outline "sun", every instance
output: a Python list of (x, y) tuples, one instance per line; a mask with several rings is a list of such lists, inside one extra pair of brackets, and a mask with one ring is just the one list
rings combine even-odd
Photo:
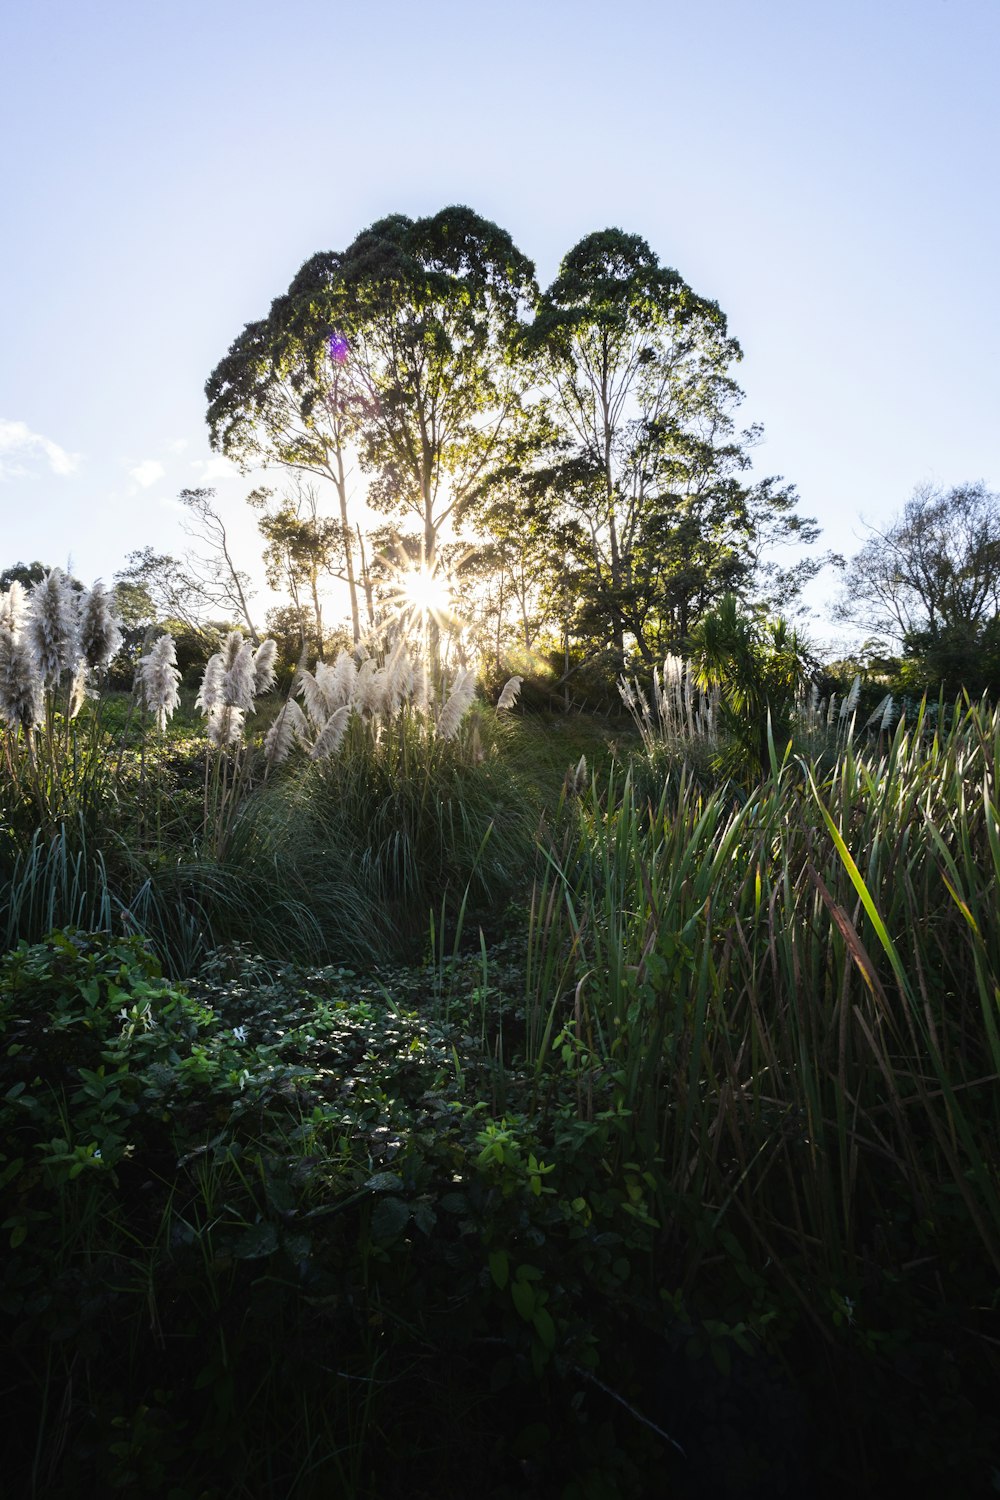
[(398, 594), (411, 611), (422, 616), (446, 617), (452, 612), (453, 602), (451, 583), (446, 575), (436, 570), (421, 566), (403, 571), (398, 576)]

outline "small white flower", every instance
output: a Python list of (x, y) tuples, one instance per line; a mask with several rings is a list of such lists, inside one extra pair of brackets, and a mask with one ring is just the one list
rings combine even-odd
[(235, 1040), (241, 1044), (246, 1041), (247, 1031), (245, 1026), (241, 1025), (233, 1028), (232, 1035)]

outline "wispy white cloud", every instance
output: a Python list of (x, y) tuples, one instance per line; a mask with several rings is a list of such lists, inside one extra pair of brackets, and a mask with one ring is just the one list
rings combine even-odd
[(52, 472), (61, 476), (72, 474), (79, 465), (81, 455), (71, 453), (44, 435), (34, 432), (24, 422), (0, 419), (0, 478), (17, 476), (30, 472), (30, 467), (21, 461), (37, 457), (39, 453), (44, 455)]
[(164, 476), (165, 472), (164, 466), (158, 461), (153, 459), (146, 459), (128, 471), (131, 478), (143, 488), (147, 488), (155, 483)]
[(240, 471), (238, 467), (222, 455), (215, 455), (206, 460), (202, 459), (192, 461), (191, 466), (198, 474), (199, 482), (203, 485), (208, 485), (218, 480), (240, 478)]
[(168, 444), (168, 448), (171, 453), (178, 454), (183, 452), (189, 445), (189, 439), (181, 437)]

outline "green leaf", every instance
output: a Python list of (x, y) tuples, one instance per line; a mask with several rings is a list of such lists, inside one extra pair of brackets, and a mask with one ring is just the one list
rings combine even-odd
[(383, 1171), (375, 1174), (366, 1181), (365, 1187), (376, 1193), (398, 1193), (403, 1191), (403, 1181), (397, 1174), (387, 1171)]
[(395, 1196), (386, 1196), (379, 1199), (372, 1214), (371, 1225), (372, 1238), (378, 1243), (385, 1244), (395, 1239), (402, 1233), (410, 1219), (410, 1208), (406, 1202)]
[(274, 1252), (278, 1245), (278, 1233), (275, 1225), (267, 1222), (248, 1227), (239, 1238), (233, 1248), (232, 1253), (236, 1259), (248, 1260), (266, 1257)]
[(550, 1351), (554, 1348), (556, 1340), (556, 1332), (553, 1319), (545, 1307), (537, 1307), (532, 1319), (535, 1330), (545, 1348)]
[(414, 1207), (412, 1213), (414, 1222), (419, 1230), (425, 1235), (429, 1235), (437, 1222), (437, 1216), (433, 1208), (427, 1202), (418, 1202)]
[(510, 1285), (514, 1304), (520, 1316), (527, 1322), (533, 1322), (535, 1310), (535, 1298), (533, 1289), (530, 1283), (525, 1281), (516, 1281)]
[(489, 1253), (489, 1267), (494, 1284), (501, 1290), (507, 1285), (509, 1277), (509, 1260), (505, 1250), (495, 1250)]

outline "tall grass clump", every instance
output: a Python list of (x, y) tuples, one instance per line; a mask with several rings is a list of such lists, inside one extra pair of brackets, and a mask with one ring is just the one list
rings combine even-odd
[(1000, 712), (967, 706), (944, 734), (902, 724), (880, 750), (845, 745), (832, 772), (821, 777), (809, 763), (787, 760), (740, 806), (723, 792), (707, 795), (682, 774), (650, 818), (626, 787), (583, 796), (575, 825), (549, 857), (533, 896), (528, 983), (528, 1050), (544, 1098), (547, 1076), (571, 1067), (581, 1119), (614, 1123), (609, 1150), (622, 1171), (632, 1162), (649, 1167), (638, 1196), (659, 1227), (659, 1258), (689, 1291), (735, 1275), (793, 1306), (823, 1340), (844, 1318), (873, 1338), (887, 1336), (900, 1305), (940, 1310), (942, 1278), (954, 1289), (967, 1339), (981, 1351), (1000, 1258), (1000, 934), (994, 894), (1000, 875)]
[(632, 758), (632, 787), (639, 799), (657, 801), (665, 784), (684, 767), (705, 785), (712, 783), (720, 748), (720, 695), (717, 687), (706, 693), (698, 686), (692, 665), (679, 656), (667, 654), (661, 671), (657, 665), (653, 669), (651, 685), (645, 685), (637, 678), (619, 678), (619, 694), (634, 723), (641, 740), (642, 754)]
[(0, 765), (5, 822), (31, 832), (38, 826), (53, 834), (67, 817), (97, 824), (115, 798), (114, 762), (107, 756), (98, 713), (80, 714), (89, 701), (99, 696), (98, 687), (121, 641), (121, 631), (99, 581), (89, 591), (75, 587), (61, 570), (54, 569), (28, 593), (16, 581), (0, 598), (0, 711), (2, 758)]
[(382, 660), (341, 653), (334, 664), (318, 662), (313, 673), (300, 668), (295, 688), (303, 707), (293, 698), (281, 709), (264, 742), (271, 773), (268, 793), (260, 799), (274, 836), (284, 819), (287, 843), (318, 851), (349, 877), (366, 912), (361, 931), (384, 952), (407, 953), (427, 937), (429, 913), (443, 911), (452, 922), (463, 907), (479, 924), (494, 924), (531, 865), (535, 820), (524, 784), (497, 751), (503, 728), (494, 716), (473, 712), (476, 679), (463, 667), (436, 685), (400, 642)]

